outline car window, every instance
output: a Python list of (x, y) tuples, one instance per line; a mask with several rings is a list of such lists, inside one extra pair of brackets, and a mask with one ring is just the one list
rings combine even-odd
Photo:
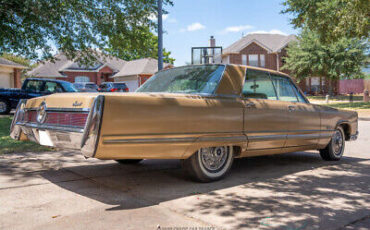
[(190, 94), (195, 93), (199, 93), (212, 94), (216, 89), (223, 75), (225, 67), (224, 65), (195, 65), (193, 66), (186, 66), (174, 68), (162, 71), (159, 72), (152, 77), (147, 80), (136, 92), (157, 92), (180, 93), (186, 93)]
[(85, 88), (93, 89), (97, 89), (98, 88), (97, 85), (93, 84), (87, 84), (86, 83)]
[(99, 86), (101, 87), (99, 88), (103, 89), (107, 88), (107, 85), (105, 84), (103, 84)]
[(63, 92), (62, 88), (61, 87), (58, 83), (54, 82), (46, 82), (44, 88), (44, 92), (49, 93), (54, 93)]
[(306, 99), (304, 97), (301, 93), (297, 88), (297, 87), (293, 85), (293, 87), (292, 85), (293, 89), (296, 94), (298, 98), (299, 103), (300, 102), (307, 103)]
[(273, 74), (271, 74), (271, 78), (275, 87), (279, 100), (284, 101), (294, 102), (298, 102), (298, 99), (296, 94), (294, 90), (294, 86), (290, 80), (290, 79), (286, 77)]
[(246, 80), (243, 89), (243, 96), (249, 98), (268, 99), (273, 100), (277, 100), (277, 97), (272, 83), (268, 73), (262, 71), (252, 70), (247, 70), (246, 76)]
[(63, 81), (64, 82), (60, 82), (60, 83), (64, 89), (65, 92), (78, 92), (78, 91), (72, 83), (67, 82)]
[(33, 80), (29, 80), (26, 85), (25, 90), (32, 92), (34, 92), (38, 93), (42, 91), (43, 81)]
[(113, 83), (113, 87), (120, 88), (127, 88), (127, 87), (125, 83)]

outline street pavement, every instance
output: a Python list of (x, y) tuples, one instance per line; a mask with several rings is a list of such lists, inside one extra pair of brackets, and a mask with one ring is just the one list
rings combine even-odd
[(56, 152), (9, 154), (0, 156), (0, 229), (163, 229), (209, 229), (284, 229), (288, 230), (303, 229), (370, 229), (370, 121), (359, 121), (360, 136), (356, 142), (346, 142), (345, 156), (338, 162), (328, 162), (322, 161), (317, 151), (300, 152), (278, 155), (236, 159), (228, 177), (218, 182), (205, 184), (192, 182), (182, 170), (178, 160), (146, 160), (137, 165), (121, 165), (113, 161), (102, 161), (94, 159), (84, 159), (79, 153), (67, 151)]

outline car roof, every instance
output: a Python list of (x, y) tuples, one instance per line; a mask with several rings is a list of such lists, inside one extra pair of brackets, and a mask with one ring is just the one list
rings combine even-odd
[(68, 83), (73, 84), (67, 81), (53, 79), (43, 78), (27, 78), (24, 80), (30, 80), (45, 81), (53, 82), (62, 83)]

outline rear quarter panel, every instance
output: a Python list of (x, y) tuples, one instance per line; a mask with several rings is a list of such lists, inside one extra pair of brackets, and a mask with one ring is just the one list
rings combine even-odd
[(95, 157), (103, 159), (168, 158), (186, 158), (195, 152), (198, 148), (233, 143), (231, 144), (243, 145), (247, 143), (245, 135), (243, 133), (243, 108), (240, 99), (236, 98), (225, 98), (207, 97), (192, 95), (128, 93), (117, 95), (106, 95), (105, 100), (103, 118), (98, 147)]
[(358, 116), (356, 112), (347, 110), (342, 110), (333, 108), (326, 106), (320, 106), (321, 123), (321, 127), (322, 133), (319, 143), (319, 148), (324, 148), (329, 142), (333, 133), (333, 131), (338, 125), (342, 125), (347, 126), (345, 130), (346, 140), (350, 135), (354, 135), (358, 129)]

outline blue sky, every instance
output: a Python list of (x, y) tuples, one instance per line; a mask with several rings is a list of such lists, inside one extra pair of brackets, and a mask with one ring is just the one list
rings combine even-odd
[(196, 46), (207, 46), (210, 35), (216, 36), (216, 45), (226, 47), (242, 37), (242, 33), (246, 34), (251, 32), (262, 31), (277, 33), (292, 34), (297, 34), (298, 31), (293, 28), (289, 21), (289, 15), (279, 14), (283, 8), (282, 1), (276, 0), (174, 0), (174, 7), (165, 6), (165, 8), (170, 14), (163, 16), (164, 22), (164, 47), (168, 50), (172, 52), (172, 57), (176, 58), (175, 66), (183, 65), (187, 62), (191, 62), (191, 47)]

